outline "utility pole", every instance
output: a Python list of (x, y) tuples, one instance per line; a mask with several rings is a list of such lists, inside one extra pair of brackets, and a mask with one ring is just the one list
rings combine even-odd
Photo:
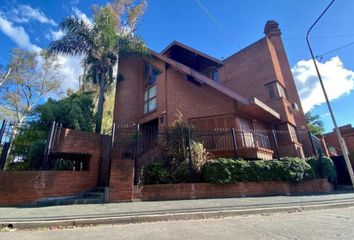
[(309, 35), (311, 31), (321, 18), (327, 11), (335, 1), (336, 0), (332, 0), (330, 3), (308, 30), (306, 37), (307, 44), (311, 54), (320, 83), (324, 94), (325, 98), (330, 114), (332, 121), (334, 125), (335, 132), (337, 136), (338, 141), (340, 145), (341, 150), (343, 154), (347, 168), (352, 183), (353, 189), (354, 187), (354, 175), (352, 167), (349, 159), (349, 155), (343, 138), (342, 137), (337, 125), (331, 105), (328, 98), (327, 93), (324, 86), (321, 75), (319, 71), (309, 39)]

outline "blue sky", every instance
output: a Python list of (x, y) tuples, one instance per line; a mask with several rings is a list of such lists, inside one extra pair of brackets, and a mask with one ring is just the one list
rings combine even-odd
[[(246, 1), (238, 0), (199, 0), (201, 6), (197, 0), (149, 0), (147, 12), (139, 26), (138, 35), (142, 37), (150, 48), (160, 51), (172, 41), (177, 40), (221, 59), (230, 55), (263, 37), (263, 30), (265, 22), (270, 19), (278, 21), (283, 34), (283, 40), (305, 109), (312, 109), (314, 113), (321, 115), (327, 131), (333, 128), (315, 75), (305, 40), (306, 31), (330, 1), (326, 0), (250, 0)], [(8, 60), (9, 50), (14, 47), (21, 47), (36, 50), (47, 47), (51, 40), (60, 35), (58, 25), (65, 16), (73, 15), (90, 20), (92, 16), (91, 9), (92, 4), (104, 4), (108, 1), (76, 0), (0, 0), (0, 63), (5, 65)], [(354, 45), (323, 56), (320, 63), (324, 78), (339, 125), (354, 123), (354, 61), (353, 57)], [(350, 43), (354, 42), (354, 0), (337, 0), (312, 33), (312, 43), (316, 56)], [(72, 59), (62, 58), (62, 62), (67, 81), (63, 86), (76, 88), (75, 76), (80, 72), (78, 59)]]

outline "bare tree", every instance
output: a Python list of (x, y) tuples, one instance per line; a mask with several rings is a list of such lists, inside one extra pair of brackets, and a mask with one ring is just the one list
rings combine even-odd
[(11, 68), (7, 69), (6, 72), (2, 73), (1, 72), (0, 79), (0, 89), (3, 84), (4, 84), (8, 77), (11, 72)]
[(6, 81), (3, 81), (0, 91), (0, 110), (10, 112), (18, 123), (22, 123), (26, 117), (31, 111), (40, 101), (44, 101), (46, 97), (59, 93), (60, 83), (59, 65), (54, 57), (46, 58), (44, 53), (40, 54), (16, 48), (11, 50), (10, 61), (6, 69), (10, 70), (6, 76)]

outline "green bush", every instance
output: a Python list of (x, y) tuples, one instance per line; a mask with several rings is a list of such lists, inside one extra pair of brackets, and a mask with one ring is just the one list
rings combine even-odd
[(215, 183), (220, 184), (224, 184), (231, 183), (232, 181), (232, 175), (231, 171), (235, 169), (231, 168), (233, 160), (229, 159), (219, 159), (217, 160), (211, 160), (209, 161), (203, 166), (202, 171), (202, 175), (205, 182)]
[(296, 158), (284, 158), (279, 161), (260, 160), (250, 161), (226, 159), (221, 158), (221, 159), (212, 160), (207, 162), (202, 169), (202, 175), (205, 182), (221, 184), (249, 181), (275, 181), (298, 182), (305, 180), (312, 179), (314, 175), (312, 168), (306, 161)]
[(144, 172), (143, 179), (144, 184), (158, 184), (175, 183), (179, 183), (188, 182), (190, 179), (189, 170), (189, 166), (186, 164), (181, 164), (179, 168), (175, 169), (173, 171), (166, 166), (160, 161), (156, 161), (146, 167)]
[[(248, 161), (240, 159), (235, 160), (223, 158), (208, 160), (201, 169), (201, 175), (199, 180), (203, 182), (219, 184), (227, 184), (231, 183), (251, 181), (255, 182), (260, 181), (273, 181), (298, 182), (318, 178), (328, 178), (330, 182), (334, 182), (336, 178), (336, 172), (332, 160), (326, 157), (322, 157), (320, 162), (317, 158), (312, 158), (305, 160), (297, 158), (286, 157), (279, 160), (260, 160)], [(160, 183), (175, 183), (186, 182), (189, 178), (189, 169), (188, 164), (181, 164), (178, 168), (173, 171), (159, 162), (156, 162), (148, 167), (144, 177), (145, 181), (144, 182), (149, 184)], [(198, 177), (198, 172), (194, 174)]]
[(28, 162), (12, 162), (7, 164), (6, 169), (8, 171), (12, 171), (27, 170), (31, 170), (31, 167)]
[(311, 167), (305, 160), (297, 158), (293, 158), (287, 157), (288, 158), (284, 158), (280, 159), (281, 164), (277, 165), (276, 172), (281, 181), (294, 182), (299, 182), (305, 180), (313, 179), (314, 177), (313, 169)]
[[(12, 148), (10, 152), (15, 161), (10, 169), (10, 164), (7, 164), (6, 169), (28, 170), (32, 170), (41, 169), (43, 161), (43, 157), (45, 146), (46, 136), (46, 132), (36, 123), (31, 123), (23, 127), (17, 129), (17, 134), (12, 143)], [(19, 164), (15, 162), (25, 162), (23, 164)], [(13, 167), (15, 166), (22, 166), (20, 167)]]
[(172, 183), (173, 181), (172, 177), (167, 168), (160, 162), (157, 161), (148, 166), (144, 172), (144, 183), (147, 184), (155, 184), (168, 183)]
[(323, 156), (321, 159), (317, 158), (309, 158), (306, 160), (309, 165), (310, 165), (314, 172), (314, 177), (317, 178), (328, 178), (329, 181), (333, 183), (334, 182), (336, 181), (337, 176), (335, 167), (331, 159), (327, 157)]

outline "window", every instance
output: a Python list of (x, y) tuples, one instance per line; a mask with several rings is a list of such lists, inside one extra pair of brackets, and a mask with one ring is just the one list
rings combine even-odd
[(266, 84), (266, 86), (269, 96), (270, 99), (278, 97), (281, 97), (286, 98), (286, 92), (283, 86), (281, 85), (277, 82), (274, 82)]
[(216, 70), (212, 71), (211, 70), (210, 75), (211, 79), (217, 82), (219, 81), (219, 72)]
[(265, 87), (267, 87), (268, 95), (269, 93), (269, 98), (271, 98), (271, 99), (276, 97), (275, 93), (274, 86), (273, 84), (270, 84)]
[(254, 143), (253, 133), (249, 122), (246, 120), (242, 118), (239, 118), (239, 127), (241, 131), (241, 135), (242, 147), (253, 147), (255, 146)]
[(156, 84), (157, 78), (160, 73), (159, 71), (154, 68), (151, 64), (147, 64), (146, 66), (145, 64), (145, 82), (144, 101), (144, 114), (146, 114), (156, 110), (157, 106), (156, 97)]
[(284, 87), (278, 83), (277, 82), (277, 86), (279, 91), (279, 96), (285, 98), (286, 98), (286, 93)]
[(294, 126), (290, 125), (289, 126), (289, 132), (291, 140), (291, 141), (296, 142), (298, 142), (296, 130)]

